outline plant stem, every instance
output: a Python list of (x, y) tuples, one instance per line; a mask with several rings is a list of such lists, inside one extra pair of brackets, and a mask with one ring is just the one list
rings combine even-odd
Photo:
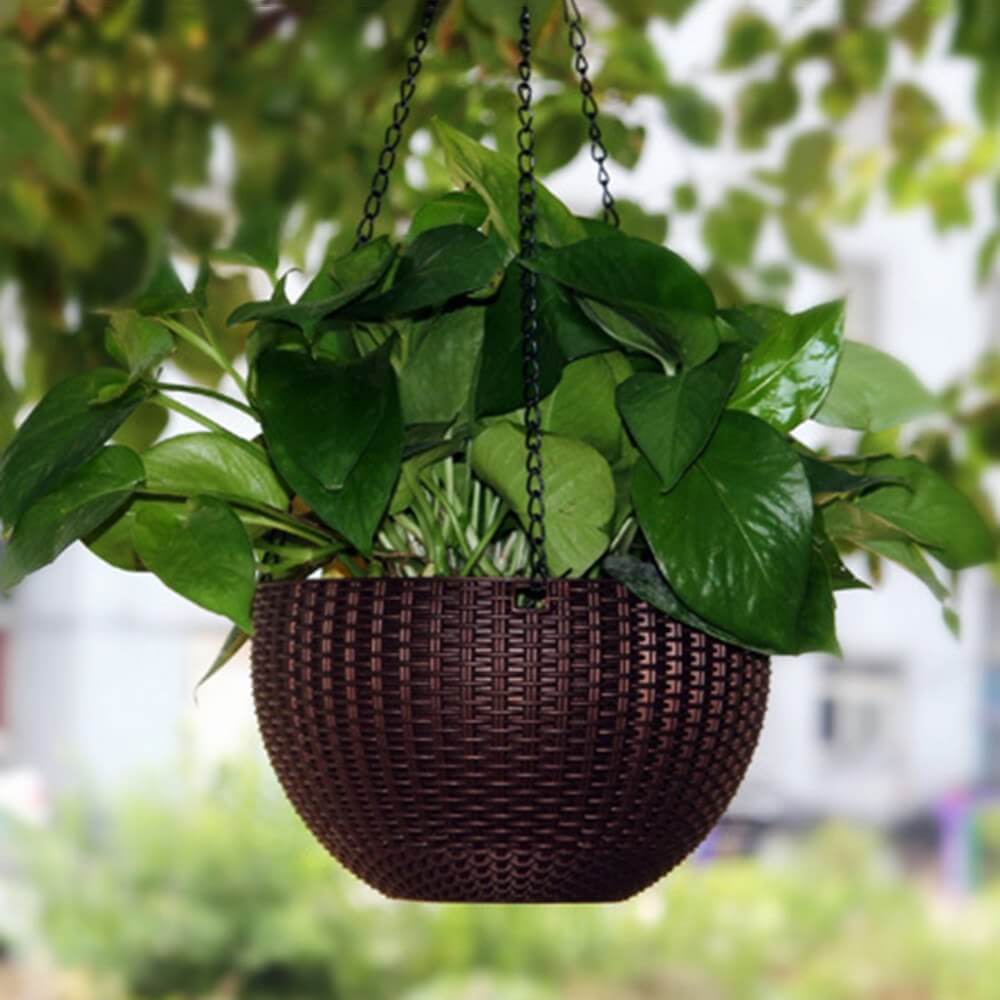
[(215, 346), (179, 322), (168, 317), (159, 317), (158, 321), (177, 336), (211, 360), (222, 370), (231, 376), (246, 396), (247, 390), (245, 380)]
[(178, 401), (173, 399), (161, 392), (157, 392), (150, 400), (189, 419), (212, 432), (221, 434), (240, 443), (241, 446), (246, 446), (246, 441), (223, 426)]
[(157, 382), (154, 387), (161, 392), (174, 392), (192, 394), (211, 398), (235, 408), (259, 421), (259, 417), (251, 406), (217, 391), (206, 388), (178, 384)]
[(225, 355), (213, 329), (205, 320), (201, 313), (195, 313), (203, 334), (215, 351), (224, 369), (235, 382), (244, 396), (248, 395), (246, 380), (235, 368)]

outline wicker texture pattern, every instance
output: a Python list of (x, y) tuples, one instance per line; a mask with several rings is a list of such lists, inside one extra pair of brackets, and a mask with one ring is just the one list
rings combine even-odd
[(262, 584), (255, 607), (254, 696), (264, 743), (286, 793), (311, 831), (347, 868), (390, 897), (424, 900), (482, 902), (594, 902), (622, 900), (652, 884), (687, 856), (717, 822), (740, 783), (756, 746), (767, 703), (769, 664), (767, 658), (723, 643), (661, 615), (614, 581), (552, 581), (542, 611), (517, 607), (525, 582), (489, 579), (387, 579)]

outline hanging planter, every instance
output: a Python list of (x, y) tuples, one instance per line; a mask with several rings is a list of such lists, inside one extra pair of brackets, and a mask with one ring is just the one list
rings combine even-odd
[[(522, 11), (517, 163), (437, 122), (436, 137), (460, 190), (425, 203), (401, 243), (373, 237), (437, 4), (428, 3), (353, 252), (329, 261), (295, 304), (279, 281), (271, 300), (240, 306), (229, 322), (251, 327), (245, 373), (226, 359), (206, 308), (165, 265), (151, 295), (112, 315), (107, 346), (116, 365), (71, 378), (52, 390), (29, 415), (0, 461), (0, 515), (9, 541), (0, 575), (7, 589), (79, 540), (118, 569), (153, 572), (170, 588), (235, 625), (213, 671), (253, 636), (254, 694), (263, 738), (282, 784), (307, 825), (342, 863), (388, 895), (443, 901), (619, 900), (652, 883), (685, 857), (721, 817), (749, 763), (764, 718), (770, 655), (836, 650), (835, 592), (864, 586), (841, 561), (848, 551), (897, 562), (948, 600), (930, 559), (953, 571), (989, 561), (995, 553), (990, 528), (967, 498), (916, 457), (817, 454), (792, 436), (808, 420), (854, 429), (895, 427), (932, 411), (937, 402), (898, 361), (845, 340), (839, 302), (794, 315), (763, 307), (720, 309), (708, 284), (676, 253), (619, 232), (579, 21), (571, 2), (570, 29), (602, 192), (604, 222), (578, 219), (534, 179), (530, 13)], [(204, 427), (137, 452), (109, 441), (144, 403), (180, 412)], [(214, 362), (241, 389), (244, 399), (159, 377), (179, 341)], [(246, 440), (177, 395), (205, 396), (259, 422), (261, 430)]]
[(442, 901), (601, 902), (625, 899), (656, 881), (687, 856), (715, 825), (737, 788), (752, 757), (765, 712), (769, 672), (766, 658), (716, 640), (657, 612), (619, 584), (604, 580), (566, 580), (547, 585), (544, 610), (519, 607), (523, 582), (481, 579), (386, 579), (264, 584), (257, 601), (253, 683), (259, 723), (271, 761), (292, 803), (318, 839), (350, 870), (390, 897)]

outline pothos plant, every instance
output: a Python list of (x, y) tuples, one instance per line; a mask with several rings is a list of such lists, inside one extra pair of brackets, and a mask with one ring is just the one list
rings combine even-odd
[[(769, 653), (836, 652), (835, 593), (864, 585), (846, 566), (842, 556), (857, 549), (901, 564), (948, 604), (948, 588), (932, 564), (954, 572), (992, 559), (995, 540), (973, 503), (913, 456), (817, 454), (792, 435), (806, 421), (873, 432), (895, 427), (934, 411), (937, 401), (902, 364), (872, 347), (844, 341), (844, 305), (833, 302), (793, 316), (764, 306), (720, 310), (708, 285), (688, 263), (667, 249), (577, 217), (543, 188), (538, 197), (539, 249), (525, 260), (518, 256), (517, 167), (440, 123), (436, 132), (459, 190), (424, 204), (399, 244), (382, 237), (327, 265), (293, 304), (279, 281), (270, 301), (243, 304), (230, 323), (254, 325), (246, 344), (247, 374), (236, 371), (169, 266), (135, 309), (110, 315), (108, 345), (121, 366), (77, 375), (56, 386), (28, 416), (0, 462), (0, 513), (9, 538), (1, 579), (7, 589), (81, 539), (98, 556), (122, 570), (151, 572), (190, 601), (231, 618), (235, 628), (217, 665), (252, 634), (252, 600), (258, 583), (310, 577), (521, 576), (529, 557), (522, 394), (521, 268), (538, 274), (548, 563), (554, 576), (614, 576), (658, 609), (723, 639)], [(141, 405), (151, 403), (185, 414), (205, 429), (163, 440), (141, 454), (113, 440)], [(160, 372), (180, 342), (227, 370), (244, 399), (162, 380)], [(202, 393), (259, 422), (260, 432), (244, 439), (182, 399)]]

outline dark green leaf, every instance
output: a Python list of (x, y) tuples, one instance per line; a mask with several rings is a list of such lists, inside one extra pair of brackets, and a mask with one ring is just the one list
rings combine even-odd
[(268, 440), (271, 457), (282, 476), (295, 491), (329, 527), (340, 533), (364, 555), (371, 554), (374, 537), (393, 495), (402, 463), (403, 430), (397, 384), (393, 381), (382, 391), (383, 407), (373, 432), (358, 462), (349, 474), (341, 490), (328, 490), (311, 473), (298, 463), (280, 438)]
[(236, 514), (223, 502), (208, 497), (201, 497), (184, 504), (144, 504), (135, 516), (132, 532), (134, 545), (143, 563), (168, 587), (195, 604), (227, 617), (245, 632), (252, 634), (251, 608), (256, 584), (256, 566), (250, 538)]
[(825, 460), (809, 454), (800, 454), (817, 505), (822, 505), (840, 499), (851, 499), (883, 486), (901, 483), (899, 479), (886, 477), (859, 475), (832, 460)]
[[(610, 543), (609, 529), (615, 506), (615, 487), (609, 464), (597, 451), (581, 441), (546, 434), (543, 442), (542, 456), (546, 471), (546, 511), (547, 553), (552, 573), (557, 576), (568, 574), (581, 577), (601, 558)], [(525, 471), (526, 454), (523, 428), (504, 421), (487, 428), (473, 442), (471, 460), (475, 473), (497, 491), (517, 514), (523, 524), (527, 523), (528, 502)]]
[[(85, 374), (74, 376), (55, 387), (30, 414), (0, 460), (0, 519), (12, 529), (24, 511), (40, 497), (54, 489), (101, 448), (148, 394), (140, 385), (127, 387), (127, 377), (122, 372), (110, 369), (99, 369)], [(121, 389), (121, 394), (106, 402), (98, 402), (104, 393)]]
[(815, 419), (822, 424), (871, 432), (889, 430), (916, 418), (935, 412), (940, 406), (938, 400), (923, 386), (906, 366), (891, 356), (861, 343), (847, 341), (831, 389)]
[(636, 374), (618, 389), (618, 405), (634, 440), (659, 477), (663, 491), (671, 489), (704, 449), (716, 428), (737, 380), (742, 354), (740, 348), (730, 345), (725, 347), (709, 362), (695, 369), (686, 369), (673, 377), (648, 372)]
[(284, 221), (284, 211), (280, 205), (273, 203), (263, 203), (244, 213), (230, 248), (213, 252), (212, 257), (220, 262), (260, 268), (273, 276), (277, 271), (279, 263), (281, 235)]
[(308, 337), (314, 336), (320, 323), (326, 318), (341, 311), (367, 293), (382, 280), (395, 258), (395, 250), (384, 237), (366, 245), (334, 263), (330, 274), (321, 275), (315, 280), (299, 302), (290, 305), (284, 295), (283, 283), (278, 286), (271, 302), (248, 303), (234, 311), (229, 318), (229, 325), (265, 321), (286, 323), (296, 326)]
[(814, 415), (819, 409), (830, 390), (840, 359), (843, 342), (844, 306), (843, 302), (833, 302), (796, 315), (759, 310), (755, 316), (766, 328), (766, 336), (751, 352), (744, 366), (730, 405), (734, 409), (750, 412), (783, 431), (789, 431)]
[(836, 608), (833, 579), (820, 542), (815, 539), (811, 552), (808, 577), (805, 594), (799, 614), (798, 631), (796, 647), (791, 652), (798, 654), (810, 652), (825, 652), (840, 656), (841, 650), (836, 631)]
[(744, 413), (726, 412), (708, 447), (670, 493), (663, 493), (660, 478), (646, 461), (638, 464), (632, 484), (637, 516), (660, 568), (683, 603), (699, 615), (753, 647), (795, 652), (799, 644), (799, 618), (806, 592), (812, 545), (813, 507), (809, 484), (801, 463), (783, 436), (761, 421)]
[(461, 295), (481, 290), (490, 284), (504, 265), (505, 252), (501, 246), (469, 226), (447, 226), (422, 233), (402, 253), (392, 286), (380, 296), (355, 306), (351, 312), (359, 317), (380, 319), (412, 314), (436, 306), (440, 306)]
[[(746, 645), (741, 640), (701, 618), (683, 604), (655, 565), (629, 556), (607, 556), (602, 563), (602, 568), (612, 577), (625, 585), (641, 599), (670, 617), (702, 631), (720, 640), (738, 645)], [(759, 651), (770, 653), (771, 650), (762, 649)]]
[(399, 387), (404, 424), (449, 424), (466, 408), (475, 385), (484, 338), (485, 308), (466, 308), (439, 315), (415, 327), (402, 338), (405, 360), (399, 375)]
[(395, 379), (387, 346), (357, 362), (341, 363), (321, 359), (315, 360), (294, 351), (271, 350), (262, 354), (257, 363), (257, 402), (268, 443), (272, 448), (279, 446), (299, 466), (328, 490), (340, 489), (368, 446), (382, 418), (390, 391), (395, 396)]
[(0, 566), (0, 589), (9, 589), (29, 574), (55, 560), (68, 546), (96, 529), (107, 521), (125, 504), (144, 478), (143, 463), (135, 453), (126, 448), (115, 446), (104, 449), (76, 470), (55, 489), (33, 504), (19, 519)]

